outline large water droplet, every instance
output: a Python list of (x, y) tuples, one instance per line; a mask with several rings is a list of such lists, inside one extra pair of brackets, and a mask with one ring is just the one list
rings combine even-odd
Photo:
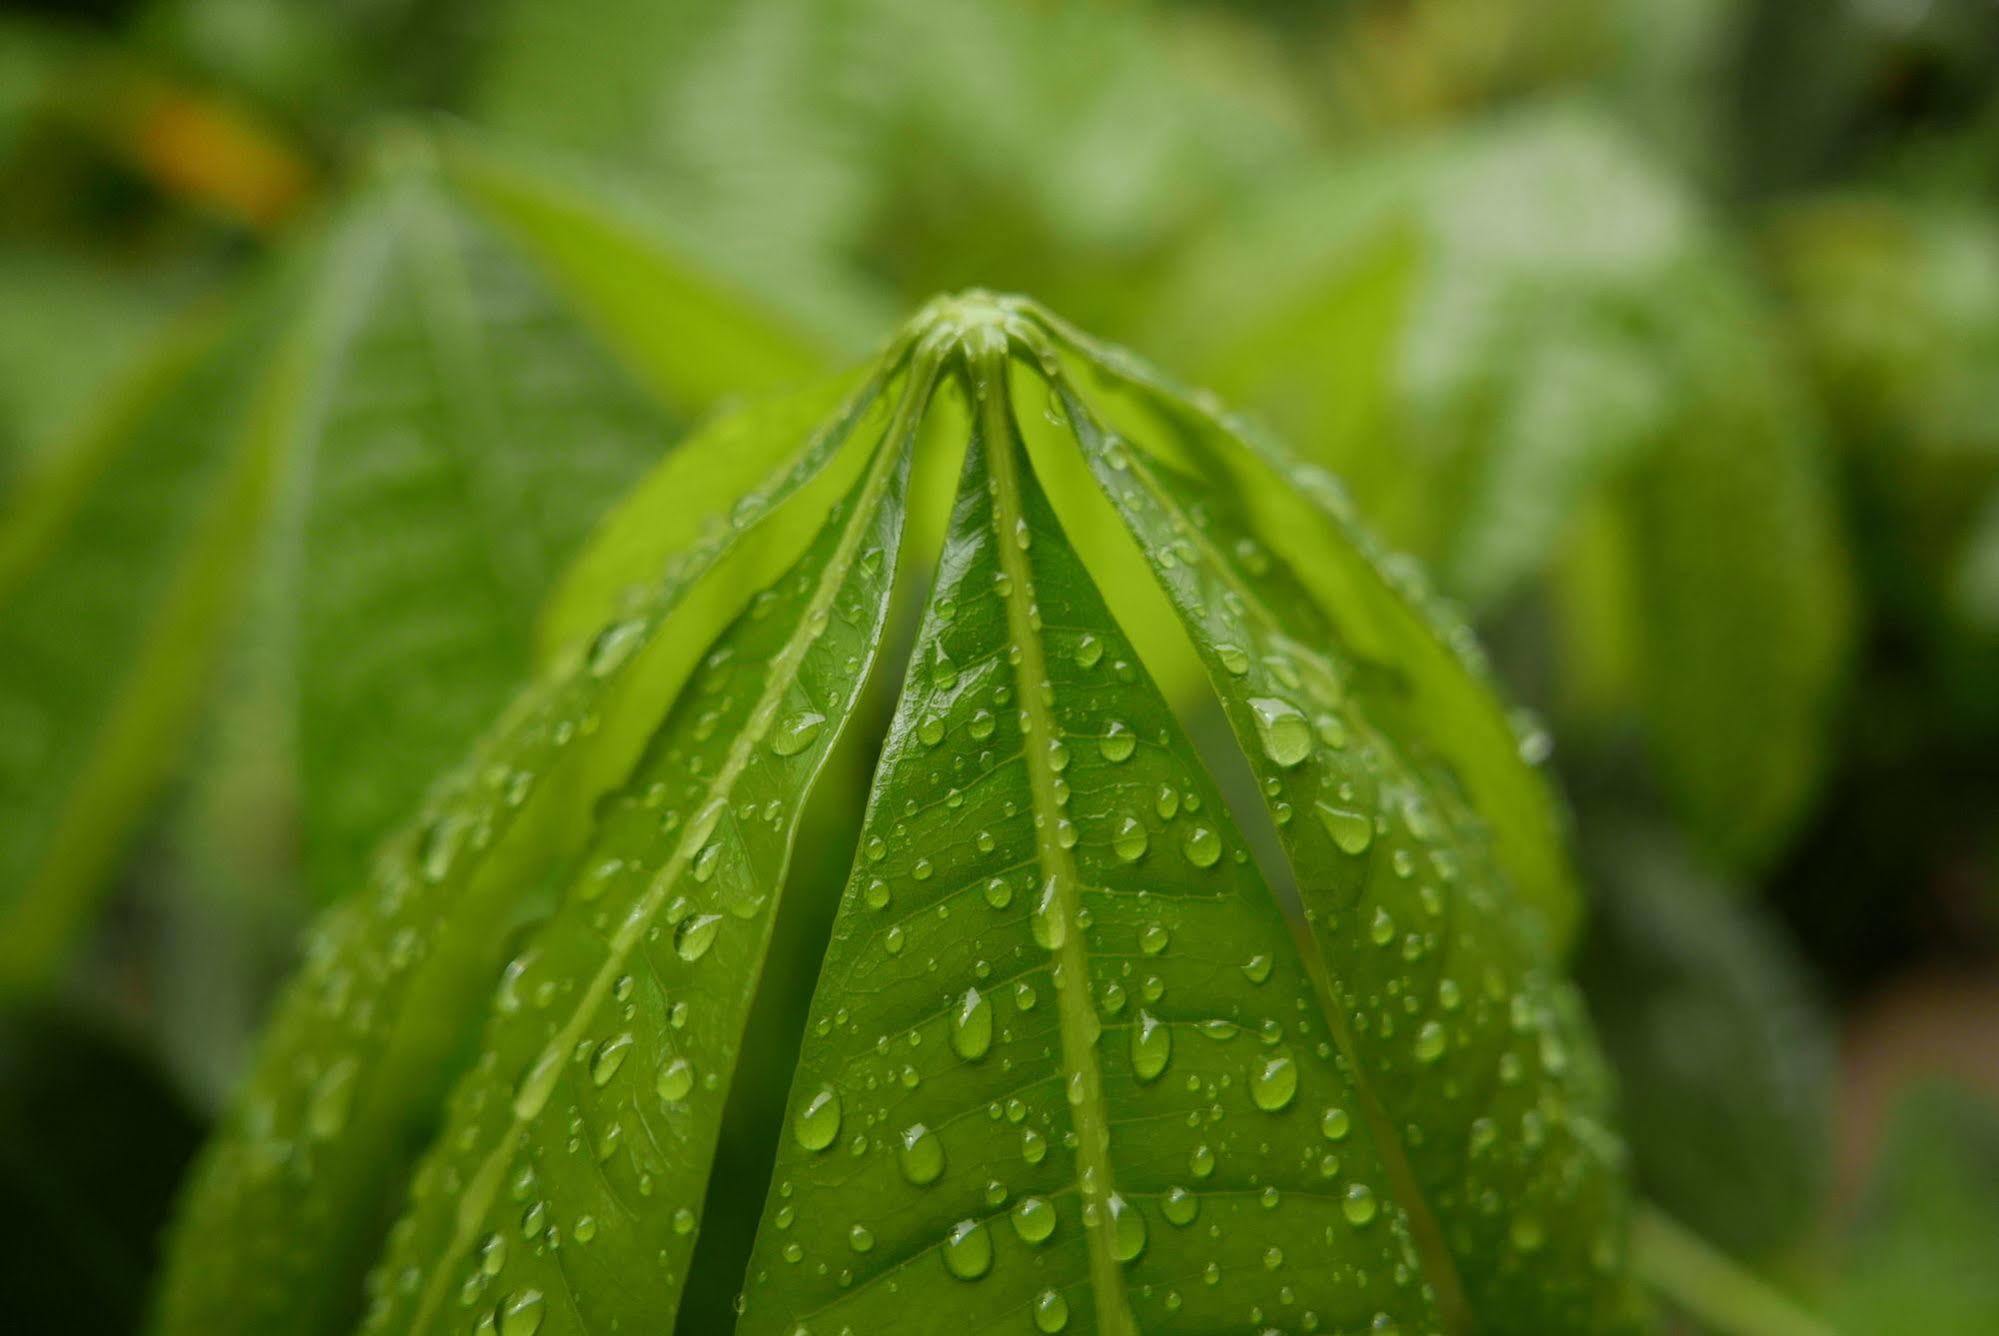
[(807, 749), (825, 727), (826, 715), (813, 711), (804, 711), (790, 716), (777, 725), (770, 737), (770, 749), (780, 757), (793, 756)]
[(655, 1085), (656, 1092), (663, 1101), (671, 1103), (683, 1100), (690, 1094), (694, 1083), (694, 1069), (685, 1057), (676, 1057), (660, 1070)]
[(1143, 857), (1147, 850), (1149, 842), (1149, 835), (1143, 823), (1131, 816), (1125, 816), (1121, 820), (1112, 841), (1113, 850), (1123, 862), (1134, 862)]
[(969, 988), (954, 1007), (951, 1018), (951, 1041), (953, 1049), (960, 1057), (969, 1061), (982, 1058), (990, 1050), (994, 1026), (993, 1009), (990, 1001), (975, 988)]
[(1037, 1245), (1044, 1242), (1052, 1235), (1058, 1219), (1054, 1208), (1046, 1199), (1036, 1196), (1028, 1196), (1020, 1199), (1011, 1209), (1011, 1219), (1016, 1233), (1023, 1242)]
[(1185, 1227), (1195, 1220), (1199, 1211), (1199, 1197), (1182, 1187), (1176, 1186), (1169, 1189), (1162, 1200), (1161, 1207), (1162, 1213), (1169, 1222), (1177, 1227)]
[(1221, 853), (1221, 841), (1215, 831), (1205, 825), (1196, 825), (1188, 833), (1183, 842), (1183, 852), (1190, 863), (1201, 868), (1212, 867), (1218, 860)]
[(1144, 1249), (1147, 1237), (1146, 1222), (1139, 1210), (1119, 1195), (1113, 1192), (1106, 1203), (1109, 1217), (1110, 1248), (1113, 1258), (1122, 1263), (1128, 1263), (1136, 1259)]
[(1262, 749), (1268, 758), (1278, 766), (1287, 768), (1299, 764), (1309, 755), (1312, 743), (1311, 729), (1304, 713), (1287, 701), (1266, 696), (1249, 700)]
[(527, 1289), (510, 1294), (500, 1305), (497, 1323), (500, 1336), (534, 1336), (541, 1328), (545, 1314), (544, 1298), (539, 1290)]
[(1321, 801), (1315, 803), (1315, 809), (1325, 827), (1339, 849), (1346, 854), (1357, 856), (1365, 852), (1372, 843), (1375, 831), (1372, 819), (1363, 813)]
[(989, 1273), (993, 1260), (993, 1245), (986, 1223), (968, 1218), (952, 1226), (947, 1234), (942, 1251), (946, 1267), (952, 1275), (962, 1280), (977, 1280)]
[(1289, 1053), (1282, 1049), (1260, 1057), (1251, 1074), (1250, 1087), (1253, 1102), (1261, 1109), (1270, 1112), (1280, 1111), (1290, 1104), (1296, 1093), (1298, 1074), (1295, 1062)]
[(1134, 1073), (1141, 1082), (1149, 1082), (1156, 1079), (1164, 1072), (1171, 1056), (1171, 1028), (1142, 1009), (1130, 1029), (1131, 1060)]
[(594, 676), (603, 677), (614, 672), (625, 663), (642, 643), (646, 627), (642, 620), (634, 619), (615, 623), (602, 629), (592, 641), (586, 656), (586, 670)]
[(1349, 1186), (1342, 1203), (1341, 1209), (1346, 1219), (1355, 1226), (1365, 1226), (1376, 1217), (1378, 1205), (1370, 1188), (1366, 1184), (1356, 1183)]
[(607, 1085), (621, 1067), (634, 1042), (633, 1036), (628, 1031), (605, 1041), (598, 1046), (590, 1061), (589, 1069), (592, 1083), (600, 1087)]
[(1062, 947), (1067, 939), (1068, 921), (1062, 907), (1057, 880), (1052, 875), (1044, 885), (1032, 917), (1031, 928), (1034, 939), (1044, 949), (1053, 951)]
[(919, 1122), (905, 1129), (899, 1140), (898, 1161), (904, 1177), (914, 1185), (925, 1186), (935, 1182), (942, 1175), (945, 1164), (945, 1155), (942, 1143), (935, 1133)]
[(824, 1150), (833, 1143), (839, 1132), (842, 1116), (842, 1106), (838, 1094), (829, 1087), (824, 1087), (809, 1098), (796, 1116), (794, 1127), (796, 1139), (803, 1148), (812, 1151)]
[(683, 960), (691, 963), (703, 957), (713, 944), (722, 922), (722, 916), (715, 914), (700, 914), (683, 920), (674, 931), (674, 947), (676, 954)]
[(1069, 1319), (1069, 1306), (1067, 1300), (1060, 1292), (1053, 1289), (1044, 1289), (1034, 1300), (1033, 1311), (1036, 1328), (1041, 1333), (1060, 1333), (1066, 1329)]

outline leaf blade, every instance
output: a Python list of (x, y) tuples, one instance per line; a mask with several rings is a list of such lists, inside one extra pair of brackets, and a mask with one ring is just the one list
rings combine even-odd
[[(1399, 1210), (1364, 1191), (1358, 1206), (1329, 1188), (1382, 1180), (1366, 1129), (1321, 1120), (1349, 1102), (1336, 1063), (1294, 1011), (1310, 988), (1281, 917), (1166, 706), (1096, 594), (1027, 466), (1015, 426), (986, 420), (968, 451), (955, 513), (813, 1009), (771, 1195), (749, 1272), (743, 1334), (815, 1330), (930, 1331), (947, 1310), (977, 1330), (1017, 1331), (1045, 1319), (1101, 1331), (1209, 1331), (1284, 1288), (1332, 1325), (1364, 1325), (1384, 1313), (1422, 1327), (1433, 1315), (1422, 1292), (1393, 1278), (1417, 1271)], [(1255, 1031), (1266, 1020), (1291, 1042), (1268, 1048)], [(1004, 383), (985, 379), (985, 403), (1002, 399)], [(1159, 786), (1173, 793), (1171, 812), (1157, 811)], [(1125, 966), (1158, 971), (1157, 989)], [(1230, 1286), (1203, 1284), (1209, 1263)]]

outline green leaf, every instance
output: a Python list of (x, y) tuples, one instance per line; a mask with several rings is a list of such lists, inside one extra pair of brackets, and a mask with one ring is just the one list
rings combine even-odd
[(1160, 316), (1188, 367), (1284, 428), (1309, 458), (1338, 472), (1388, 540), (1435, 566), (1442, 588), (1484, 616), (1552, 590), (1555, 670), (1578, 737), (1641, 730), (1666, 787), (1710, 848), (1741, 867), (1767, 862), (1806, 806), (1824, 762), (1824, 731), (1851, 642), (1845, 568), (1816, 415), (1770, 313), (1689, 190), (1595, 112), (1569, 105), (1515, 115), (1490, 127), (1342, 167), (1285, 190), (1197, 253), (1171, 291)]
[(969, 368), (983, 390), (950, 533), (863, 829), (863, 850), (834, 929), (756, 1257), (742, 1331), (934, 1331), (939, 1312), (961, 1307), (1017, 1330), (1060, 1330), (1059, 1313), (1099, 1332), (1207, 1330), (1284, 1293), (1337, 1329), (1388, 1314), (1417, 1330), (1436, 1322), (1429, 1296), (1410, 1282), (1419, 1260), (1288, 928), (1215, 787), (1094, 588), (1034, 479), (997, 363)]
[[(1573, 990), (1560, 978), (1555, 934), (1574, 923), (1567, 880), (1549, 882), (1552, 831), (1513, 819), (1546, 812), (1546, 799), (1469, 660), (1441, 666), (1447, 640), (1425, 621), (1425, 608), (1372, 569), (1335, 510), (1299, 514), (1293, 525), (1258, 527), (1232, 501), (1280, 493), (1282, 456), (1254, 446), (1138, 364), (1069, 336), (1074, 352), (1108, 371), (1108, 386), (1168, 431), (1122, 436), (1073, 388), (1056, 386), (1105, 494), (1132, 528), (1208, 669), (1276, 831), (1328, 978), (1330, 1023), (1411, 1202), (1445, 1303), (1532, 1329), (1611, 1329), (1629, 1320), (1627, 1293), (1611, 1283), (1623, 1232), (1622, 1147), (1608, 1128), (1608, 1084)], [(1292, 553), (1307, 553), (1322, 573), (1334, 546), (1345, 548), (1348, 586), (1322, 592), (1300, 578)], [(1305, 550), (1297, 535), (1316, 531), (1320, 542)]]
[[(420, 1168), (408, 1210), (383, 1261), (366, 1330), (395, 1333), (458, 1330), (467, 1301), (514, 1306), (568, 1289), (579, 1329), (671, 1324), (681, 1293), (724, 1105), (715, 1091), (735, 1067), (806, 796), (856, 704), (881, 635), (900, 544), (909, 455), (935, 366), (911, 375), (886, 436), (872, 447), (866, 469), (805, 554), (718, 638), (599, 827), (561, 908), (512, 965), (481, 1046), (481, 1062), (455, 1092), (434, 1155)], [(572, 1260), (547, 1245), (563, 1233), (587, 1247)], [(644, 1269), (658, 1282), (628, 1290), (617, 1279)], [(586, 1127), (588, 1146), (564, 1148)]]
[(1600, 896), (1589, 936), (1578, 955), (1577, 974), (1624, 1095), (1625, 1127), (1639, 1181), (1652, 1201), (1714, 1243), (1739, 1256), (1767, 1260), (1799, 1241), (1820, 1215), (1831, 1171), (1834, 1042), (1831, 1025), (1783, 938), (1744, 901), (1745, 893), (1702, 873), (1664, 831), (1605, 815), (1590, 827), (1590, 864)]
[(82, 440), (58, 453), (17, 491), (0, 534), (0, 992), (37, 982), (60, 965), (63, 949), (89, 915), (98, 887), (116, 865), (126, 834), (168, 773), (198, 699), (217, 639), (236, 604), (275, 463), (275, 446), (263, 424), (268, 401), (255, 384), (253, 351), (272, 330), (268, 311), (256, 310), (219, 327), (183, 330), (156, 356)]
[[(1553, 923), (1574, 911), (1549, 800), (1469, 656), (1339, 516), (1286, 488), (1283, 458), (1023, 300), (972, 293), (927, 307), (823, 423), (802, 428), (799, 402), (718, 427), (710, 442), (789, 462), (646, 596), (564, 660), (384, 861), (375, 890), (332, 916), (190, 1201), (166, 1291), (166, 1332), (474, 1331), (556, 1333), (671, 1328), (690, 1288), (726, 1285), (747, 1266), (739, 1331), (927, 1332), (960, 1319), (991, 1330), (1210, 1332), (1258, 1312), (1336, 1329), (1614, 1331), (1631, 1324), (1621, 1159), (1591, 1038), (1555, 964)], [(818, 913), (784, 898), (796, 841), (828, 755), (886, 649), (904, 665), (852, 871), (833, 923), (781, 1127), (749, 1124), (775, 1177), (754, 1246), (703, 1236), (714, 1205), (754, 1187), (710, 1179), (745, 1061), (795, 1067), (788, 1050), (742, 1053), (763, 972), (778, 917)], [(1152, 677), (1145, 644), (1180, 634), (1202, 658), (1244, 745), (1204, 761)], [(953, 462), (962, 477), (912, 648), (889, 639), (903, 533), (921, 543), (918, 474)], [(1125, 543), (1176, 610), (1137, 637), (1076, 531)], [(1287, 921), (1282, 894), (1302, 895), (1312, 944)], [(1242, 516), (1229, 498), (1255, 490), (1269, 511)], [(1109, 504), (1057, 459), (1096, 470)], [(504, 807), (521, 771), (536, 776), (518, 809)], [(1294, 553), (1316, 564), (1316, 585), (1291, 575)], [(568, 760), (546, 756), (569, 722)]]
[(1999, 1169), (1999, 1114), (1988, 1094), (1936, 1081), (1907, 1091), (1892, 1113), (1882, 1151), (1858, 1219), (1842, 1243), (1842, 1269), (1827, 1310), (1840, 1331), (1870, 1336), (1904, 1332), (1971, 1332), (1987, 1330), (1999, 1319), (1999, 1280), (1988, 1263), (1988, 1243), (1999, 1223), (1989, 1186)]
[[(331, 219), (325, 236), (299, 243), (236, 309), (191, 320), (69, 445), (10, 493), (0, 551), (0, 987), (12, 988), (56, 971), (157, 790), (174, 775), (182, 741), (234, 636), (257, 641), (256, 678), (232, 685), (280, 704), (262, 749), (294, 776), (307, 882), (325, 900), (363, 880), (367, 851), (501, 706), (532, 659), (535, 610), (604, 507), (733, 385), (777, 385), (818, 364), (811, 342), (759, 308), (731, 306), (731, 290), (658, 237), (642, 236), (532, 170), (403, 133), (384, 142), (379, 169)], [(619, 289), (574, 257), (600, 250), (625, 267)], [(729, 480), (740, 491), (776, 464), (766, 455)], [(671, 347), (700, 350), (675, 370)]]
[[(707, 640), (658, 632), (688, 613), (696, 626), (712, 614), (718, 592), (744, 606), (736, 539), (770, 508), (800, 497), (846, 437), (845, 420), (796, 446), (785, 467), (763, 490), (764, 506), (746, 508), (709, 541), (680, 554), (644, 600), (520, 697), (463, 766), (434, 789), (418, 820), (384, 849), (367, 890), (328, 911), (307, 946), (305, 967), (288, 988), (232, 1117), (206, 1153), (183, 1206), (162, 1291), (161, 1332), (326, 1332), (344, 1330), (363, 1312), (361, 1278), (378, 1250), (380, 1222), (392, 1212), (493, 988), (519, 941), (546, 921), (570, 869), (595, 835), (600, 800), (622, 788), (661, 718), (703, 661)], [(857, 415), (880, 392), (874, 384), (851, 410)]]
[(418, 161), (406, 164), (358, 200), (334, 239), (306, 320), (324, 329), (285, 426), (291, 468), (270, 554), (290, 575), (284, 601), (292, 621), (307, 876), (322, 898), (359, 882), (369, 848), (499, 708), (527, 662), (535, 608), (603, 507), (673, 440), (674, 423), (581, 326), (574, 306)]

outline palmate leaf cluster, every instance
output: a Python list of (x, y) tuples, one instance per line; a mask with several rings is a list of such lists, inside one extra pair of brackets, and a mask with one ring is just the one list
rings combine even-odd
[[(743, 1275), (739, 1331), (929, 1331), (946, 1311), (982, 1330), (1158, 1332), (1218, 1329), (1613, 1331), (1640, 1320), (1624, 1244), (1629, 1204), (1603, 1069), (1559, 961), (1577, 910), (1553, 810), (1459, 625), (1385, 573), (1333, 484), (1133, 360), (1022, 301), (973, 293), (929, 306), (862, 377), (724, 420), (671, 455), (637, 495), (721, 518), (648, 581), (627, 581), (629, 528), (614, 521), (559, 596), (616, 609), (566, 648), (381, 858), (370, 886), (321, 922), (233, 1116), (196, 1171), (163, 1292), (163, 1331), (598, 1331), (668, 1326), (701, 1266)], [(772, 1184), (753, 1248), (702, 1252), (707, 1209), (746, 1185), (708, 1181), (768, 946), (783, 915), (799, 825), (874, 672), (897, 693), (833, 925), (783, 1118), (764, 1146)], [(1203, 758), (1149, 668), (1190, 657), (1234, 734), (1224, 757)], [(700, 476), (722, 446), (769, 469), (747, 493)], [(1310, 938), (1294, 935), (1274, 886), (1298, 897)], [(920, 599), (913, 640), (890, 629)]]

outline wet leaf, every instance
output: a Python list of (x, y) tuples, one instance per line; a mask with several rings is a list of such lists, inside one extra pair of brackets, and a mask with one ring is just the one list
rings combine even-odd
[[(996, 1330), (1194, 1333), (1254, 1320), (1325, 1329), (1615, 1331), (1637, 1320), (1624, 1259), (1625, 1185), (1600, 1065), (1556, 953), (1575, 908), (1550, 801), (1458, 628), (1375, 558), (1328, 488), (1145, 369), (1020, 300), (977, 293), (933, 302), (804, 442), (796, 403), (718, 427), (712, 440), (792, 462), (656, 590), (564, 659), (384, 865), (377, 887), (324, 930), (178, 1235), (166, 1329), (442, 1331), (549, 1333), (670, 1328), (698, 1267), (744, 1276), (740, 1332), (930, 1332), (964, 1312)], [(768, 1132), (772, 1187), (750, 1252), (703, 1239), (712, 1163), (780, 914), (802, 813), (880, 652), (893, 645), (899, 689), (780, 1124)], [(961, 477), (912, 646), (888, 638), (901, 533), (922, 534), (910, 472), (956, 467)], [(1204, 757), (1150, 674), (1144, 643), (1186, 639), (1238, 733), (1237, 753)], [(1071, 529), (1127, 545), (1169, 609), (1140, 637), (1129, 633), (1127, 569), (1105, 582)], [(425, 846), (494, 825), (426, 882)], [(573, 760), (520, 759), (574, 719)], [(522, 768), (540, 776), (513, 816), (492, 806)], [(336, 1018), (329, 997), (364, 1006), (370, 1031)], [(1285, 895), (1302, 896), (1310, 944), (1285, 917)], [(1256, 785), (1233, 801), (1209, 765)], [(672, 500), (648, 487), (631, 512)]]
[[(304, 1332), (345, 1330), (363, 1313), (362, 1278), (380, 1248), (379, 1222), (394, 1211), (463, 1052), (488, 1008), (520, 1001), (513, 972), (505, 968), (534, 939), (598, 831), (601, 800), (623, 790), (657, 725), (707, 657), (707, 642), (660, 632), (687, 611), (697, 624), (742, 574), (731, 562), (739, 536), (764, 516), (760, 507), (737, 514), (711, 540), (682, 552), (641, 601), (518, 698), (465, 764), (435, 787), (420, 816), (378, 855), (368, 888), (327, 912), (307, 944), (305, 966), (288, 988), (230, 1120), (204, 1155), (181, 1212), (162, 1292), (159, 1327), (164, 1332)], [(799, 496), (846, 439), (838, 425), (801, 441), (763, 490), (768, 506)], [(571, 894), (585, 899), (595, 884), (586, 876)], [(853, 406), (856, 415), (873, 402), (877, 384)]]

